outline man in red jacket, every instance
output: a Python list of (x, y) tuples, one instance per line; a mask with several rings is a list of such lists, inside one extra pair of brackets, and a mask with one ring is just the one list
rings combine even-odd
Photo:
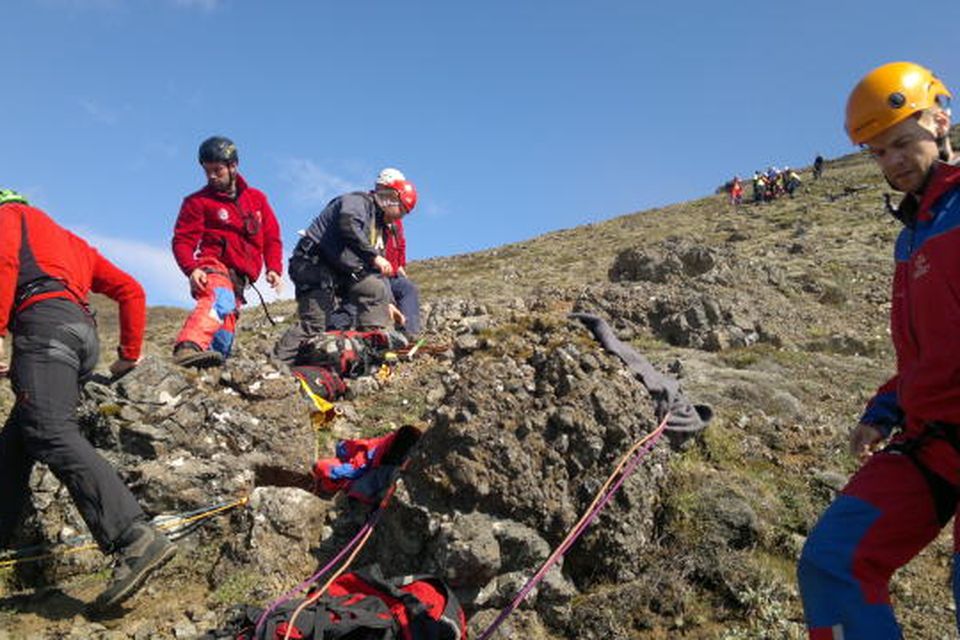
[(145, 323), (145, 298), (142, 286), (79, 238), (58, 225), (16, 193), (0, 190), (0, 338), (12, 332), (13, 357), (9, 367), (0, 364), (0, 372), (8, 374), (17, 400), (0, 435), (0, 547), (7, 547), (17, 526), (29, 492), (28, 480), (35, 461), (43, 462), (66, 487), (96, 542), (105, 553), (113, 553), (117, 560), (112, 579), (94, 605), (99, 609), (109, 609), (134, 593), (148, 575), (172, 557), (177, 549), (164, 535), (149, 527), (138, 503), (116, 473), (81, 434), (76, 417), (80, 381), (91, 373), (100, 353), (95, 323), (87, 305), (88, 292), (102, 293), (118, 301), (120, 312), (120, 343), (117, 360), (109, 369), (115, 376), (127, 372), (139, 363)]
[[(865, 462), (822, 516), (807, 539), (797, 570), (810, 639), (881, 640), (903, 637), (889, 598), (889, 578), (938, 536), (943, 527), (957, 511), (960, 480), (960, 292), (960, 173), (949, 140), (951, 93), (930, 70), (909, 62), (886, 64), (868, 73), (852, 91), (847, 104), (846, 130), (853, 142), (870, 151), (891, 186), (906, 195), (893, 213), (904, 225), (896, 244), (890, 327), (896, 354), (896, 375), (878, 389), (851, 435), (851, 450)], [(959, 545), (960, 522), (954, 521), (954, 598), (960, 596)], [(891, 442), (879, 453), (871, 454), (888, 437)]]
[(175, 227), (172, 245), (175, 258), (182, 271), (189, 277), (191, 293), (198, 303), (177, 337), (174, 352), (175, 361), (180, 365), (202, 367), (222, 364), (231, 351), (239, 309), (244, 301), (243, 292), (246, 286), (256, 281), (265, 265), (267, 283), (277, 291), (281, 288), (282, 247), (278, 222), (266, 196), (260, 191), (249, 186), (239, 173), (237, 148), (229, 139), (216, 136), (203, 141), (199, 149), (199, 161), (207, 177), (207, 186), (184, 199)]

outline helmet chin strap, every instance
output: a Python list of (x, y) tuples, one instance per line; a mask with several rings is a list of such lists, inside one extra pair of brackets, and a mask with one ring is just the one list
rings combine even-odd
[(948, 134), (944, 134), (944, 135), (937, 137), (936, 141), (939, 152), (939, 158), (944, 162), (951, 162), (951, 154), (948, 143)]

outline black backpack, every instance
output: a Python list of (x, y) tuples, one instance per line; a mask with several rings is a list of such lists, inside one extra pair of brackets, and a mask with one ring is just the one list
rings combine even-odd
[(352, 378), (370, 374), (382, 360), (383, 353), (389, 348), (390, 340), (384, 331), (374, 330), (365, 332), (351, 331), (329, 331), (309, 337), (300, 344), (295, 364), (329, 368), (342, 377)]
[(386, 579), (375, 566), (342, 575), (333, 582), (326, 593), (303, 609), (296, 619), (291, 621), (292, 615), (304, 600), (300, 599), (283, 603), (268, 615), (259, 632), (255, 635), (255, 625), (264, 610), (250, 607), (246, 611), (246, 624), (235, 640), (281, 640), (289, 630), (291, 639), (304, 640), (466, 640), (466, 624), (464, 612), (455, 596), (444, 582), (431, 576), (408, 576)]

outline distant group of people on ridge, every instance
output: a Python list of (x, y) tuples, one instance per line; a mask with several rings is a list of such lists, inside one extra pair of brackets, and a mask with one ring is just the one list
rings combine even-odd
[[(796, 573), (810, 639), (878, 640), (903, 637), (890, 603), (889, 578), (933, 541), (960, 508), (960, 258), (960, 165), (949, 140), (951, 93), (936, 75), (921, 65), (900, 61), (877, 67), (861, 79), (847, 99), (845, 127), (851, 142), (868, 150), (891, 187), (905, 195), (892, 214), (903, 224), (896, 246), (889, 330), (896, 353), (896, 373), (876, 391), (849, 437), (850, 449), (863, 464), (806, 537)], [(102, 551), (117, 555), (116, 568), (96, 607), (110, 607), (130, 596), (151, 572), (175, 555), (173, 543), (151, 527), (129, 489), (80, 432), (76, 416), (80, 381), (92, 372), (99, 350), (96, 328), (86, 299), (91, 291), (109, 295), (120, 307), (120, 343), (110, 371), (117, 376), (139, 365), (145, 326), (145, 294), (140, 284), (14, 191), (0, 191), (0, 336), (12, 333), (13, 357), (0, 371), (9, 375), (17, 400), (0, 435), (0, 547), (8, 545), (26, 502), (31, 468), (38, 461), (47, 465), (67, 489)], [(286, 362), (306, 336), (331, 328), (352, 326), (418, 332), (416, 287), (406, 278), (402, 220), (417, 204), (417, 191), (399, 170), (390, 168), (379, 173), (372, 190), (335, 197), (312, 222), (296, 246), (289, 267), (295, 288), (300, 322), (279, 338), (274, 355)], [(173, 252), (197, 302), (176, 340), (173, 358), (185, 367), (219, 364), (229, 355), (245, 291), (265, 267), (267, 284), (279, 290), (282, 274), (280, 228), (265, 196), (239, 176), (237, 147), (227, 138), (213, 137), (200, 145), (199, 157), (208, 185), (185, 199), (174, 228)], [(794, 192), (801, 182), (795, 171), (772, 169), (754, 176), (754, 201), (761, 202)], [(960, 552), (954, 551), (952, 590), (960, 603)], [(960, 548), (960, 528), (955, 519), (954, 549)], [(813, 175), (821, 175), (823, 162), (818, 156)]]
[[(785, 194), (792, 198), (797, 189), (802, 185), (802, 180), (796, 171), (788, 167), (781, 169), (771, 165), (766, 172), (755, 171), (752, 178), (752, 201), (756, 204), (772, 201)], [(731, 204), (737, 207), (743, 203), (744, 189), (741, 179), (737, 174), (729, 184), (728, 190)]]
[[(109, 610), (132, 595), (151, 573), (176, 554), (176, 546), (162, 533), (149, 526), (144, 512), (113, 468), (81, 433), (76, 416), (80, 382), (91, 376), (100, 352), (95, 322), (87, 301), (90, 292), (105, 294), (119, 304), (120, 342), (110, 374), (120, 376), (140, 364), (146, 321), (145, 293), (140, 284), (77, 236), (62, 227), (13, 190), (0, 190), (0, 338), (11, 332), (13, 352), (9, 366), (0, 363), (0, 375), (8, 375), (17, 400), (0, 435), (0, 550), (9, 546), (29, 495), (28, 479), (35, 461), (46, 464), (68, 491), (102, 552), (116, 556), (114, 571), (106, 587), (93, 604), (94, 611)], [(417, 204), (417, 190), (398, 169), (386, 168), (377, 177), (372, 190), (335, 197), (311, 224), (290, 258), (290, 276), (294, 285), (300, 321), (278, 340), (275, 357), (291, 364), (302, 341), (330, 329), (381, 329), (403, 343), (420, 330), (418, 289), (406, 276), (406, 245), (402, 220)], [(282, 285), (282, 244), (279, 224), (265, 194), (250, 185), (238, 172), (239, 156), (235, 143), (217, 135), (202, 142), (197, 156), (206, 178), (206, 186), (185, 198), (174, 226), (172, 248), (175, 261), (186, 276), (196, 304), (176, 338), (172, 358), (181, 366), (204, 367), (223, 364), (234, 346), (236, 328), (246, 292), (266, 269), (265, 280), (278, 293)]]

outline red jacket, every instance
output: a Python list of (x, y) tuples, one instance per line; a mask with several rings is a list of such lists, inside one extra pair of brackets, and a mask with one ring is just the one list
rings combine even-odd
[(399, 268), (406, 266), (406, 243), (402, 219), (397, 219), (387, 229), (385, 236), (384, 255), (393, 267), (395, 275)]
[[(900, 209), (905, 225), (896, 242), (890, 326), (897, 362), (896, 375), (881, 387), (869, 404), (862, 420), (888, 431), (895, 426), (903, 426), (907, 437), (920, 435), (930, 422), (943, 422), (960, 427), (960, 284), (960, 166), (938, 163), (920, 202), (913, 201), (915, 213), (906, 213), (912, 197), (908, 195)], [(926, 461), (935, 469), (942, 472), (953, 466), (958, 454), (943, 441), (931, 447), (931, 457), (940, 459)], [(960, 469), (953, 469), (949, 475), (960, 480)]]
[(41, 300), (56, 297), (69, 299), (85, 306), (90, 291), (107, 295), (118, 302), (120, 310), (120, 357), (133, 360), (140, 356), (146, 318), (144, 291), (137, 281), (104, 258), (83, 240), (58, 225), (41, 210), (25, 205), (12, 203), (0, 206), (0, 336), (5, 335), (12, 317), (18, 312)]
[(244, 179), (237, 175), (237, 198), (232, 198), (207, 186), (185, 198), (175, 225), (172, 247), (175, 258), (182, 271), (189, 276), (203, 258), (215, 258), (253, 282), (257, 280), (265, 263), (267, 270), (282, 273), (282, 247), (278, 222), (264, 194), (255, 188), (249, 187)]

